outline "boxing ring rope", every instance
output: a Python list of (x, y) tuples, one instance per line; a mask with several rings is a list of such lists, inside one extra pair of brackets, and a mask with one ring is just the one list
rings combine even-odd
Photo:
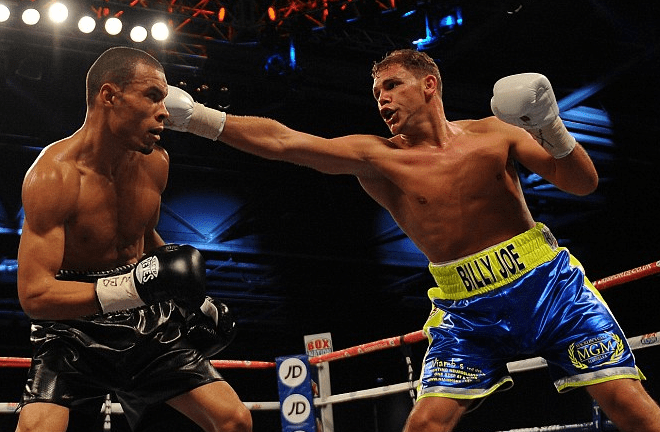
[[(331, 362), (383, 350), (416, 343), (427, 339), (422, 330), (387, 338), (308, 358), (310, 364), (320, 368)], [(413, 382), (409, 373), (409, 382), (389, 385), (341, 394), (324, 396), (322, 391), (320, 397), (315, 397), (314, 406), (322, 407), (358, 399), (373, 398), (407, 391), (411, 392), (417, 385), (418, 381)], [(594, 287), (600, 291), (660, 273), (660, 260), (607, 277), (594, 282)], [(594, 422), (571, 425), (561, 425), (511, 430), (507, 432), (566, 431), (573, 432), (599, 430), (610, 430), (614, 427), (609, 420), (601, 421), (597, 406), (595, 407)], [(240, 360), (210, 360), (213, 366), (220, 369), (268, 369), (277, 367), (275, 362)], [(510, 373), (518, 373), (547, 367), (547, 363), (541, 356), (508, 363), (507, 367)], [(626, 339), (633, 350), (660, 345), (660, 331), (658, 331)], [(31, 363), (31, 358), (7, 357), (0, 357), (0, 367), (11, 368), (28, 368)], [(280, 410), (280, 402), (243, 402), (251, 410)], [(100, 411), (106, 413), (106, 417), (110, 414), (124, 414), (120, 404), (111, 402), (109, 396)], [(0, 413), (17, 413), (18, 403), (0, 402)], [(409, 357), (406, 358), (410, 372), (412, 370)], [(109, 430), (105, 425), (103, 430)]]

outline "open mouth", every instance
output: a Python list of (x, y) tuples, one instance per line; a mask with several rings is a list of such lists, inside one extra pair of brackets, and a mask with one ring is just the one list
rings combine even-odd
[(391, 122), (396, 112), (395, 110), (387, 108), (385, 108), (380, 111), (381, 116), (384, 120), (387, 123)]
[(159, 128), (155, 128), (149, 129), (149, 133), (153, 136), (154, 136), (156, 140), (160, 140), (160, 135), (164, 129), (163, 127), (157, 127)]

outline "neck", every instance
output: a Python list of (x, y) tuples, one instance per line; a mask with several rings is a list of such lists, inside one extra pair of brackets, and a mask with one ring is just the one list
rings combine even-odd
[(82, 127), (74, 134), (77, 138), (79, 145), (78, 159), (98, 173), (111, 177), (123, 165), (133, 159), (137, 156), (137, 152), (128, 151), (123, 143), (114, 138), (111, 130), (102, 124), (89, 123), (86, 121)]
[(455, 123), (448, 121), (444, 115), (444, 112), (440, 112), (427, 119), (416, 128), (414, 134), (400, 134), (401, 142), (408, 147), (427, 145), (435, 147), (445, 147), (453, 138), (462, 133), (462, 129)]

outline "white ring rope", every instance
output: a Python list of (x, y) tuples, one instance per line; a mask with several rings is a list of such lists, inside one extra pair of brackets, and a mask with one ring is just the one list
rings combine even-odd
[[(379, 397), (397, 393), (409, 391), (411, 386), (411, 382), (405, 382), (401, 383), (389, 385), (334, 395), (322, 399), (316, 398), (314, 402), (314, 406), (324, 406), (330, 404), (340, 403), (355, 400)], [(507, 363), (507, 367), (510, 373), (518, 373), (542, 368), (547, 366), (547, 362), (540, 357), (534, 357), (529, 359)], [(629, 338), (627, 340), (632, 350), (635, 350), (660, 345), (660, 331)], [(251, 410), (279, 410), (280, 406), (279, 402), (243, 402)], [(0, 413), (15, 413), (18, 407), (18, 403), (0, 403)], [(123, 411), (119, 403), (112, 403), (112, 414), (121, 414)], [(412, 385), (417, 388), (418, 381), (415, 381)], [(101, 410), (105, 412), (105, 403)], [(536, 429), (530, 429), (531, 432)]]
[[(324, 363), (403, 345), (419, 342), (427, 339), (421, 330), (415, 332), (367, 343), (342, 350), (309, 358), (310, 364)], [(406, 391), (411, 392), (413, 387), (417, 388), (418, 382), (410, 380), (407, 382), (329, 396), (322, 399), (317, 397), (314, 401), (314, 406), (322, 406), (359, 399), (373, 398)], [(595, 287), (600, 290), (655, 274), (660, 272), (660, 260), (652, 263), (605, 278), (594, 283)], [(269, 362), (242, 360), (210, 360), (215, 368), (241, 368), (252, 369), (275, 368), (275, 362)], [(522, 372), (547, 367), (547, 363), (541, 356), (528, 359), (507, 363), (507, 367), (510, 373)], [(660, 345), (660, 332), (654, 332), (626, 339), (633, 350)], [(556, 431), (573, 431), (592, 430), (593, 423), (586, 423), (582, 425), (551, 426), (539, 428), (519, 429), (514, 432)], [(29, 367), (31, 362), (30, 358), (6, 357), (0, 357), (0, 367)], [(243, 402), (249, 410), (280, 410), (280, 402)], [(101, 412), (107, 414), (123, 414), (123, 409), (119, 403), (110, 403), (108, 398), (101, 408)], [(0, 414), (7, 413), (16, 413), (19, 409), (19, 404), (10, 402), (0, 402)]]

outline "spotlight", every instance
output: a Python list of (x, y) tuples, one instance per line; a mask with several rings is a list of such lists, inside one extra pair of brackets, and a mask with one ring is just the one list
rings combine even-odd
[(10, 12), (9, 8), (5, 5), (4, 4), (0, 4), (0, 22), (4, 22), (8, 20), (10, 16)]
[(130, 33), (130, 37), (132, 41), (137, 42), (143, 42), (147, 37), (148, 33), (147, 31), (144, 27), (140, 26), (134, 26)]
[(151, 31), (152, 36), (155, 40), (162, 41), (166, 40), (169, 36), (169, 30), (167, 25), (163, 22), (157, 22), (152, 26)]
[(120, 33), (122, 28), (122, 23), (118, 18), (114, 17), (111, 17), (106, 20), (105, 25), (105, 29), (107, 33), (114, 36)]
[(62, 3), (56, 2), (51, 5), (48, 10), (48, 15), (51, 20), (56, 23), (62, 23), (67, 19), (68, 15), (68, 10), (66, 6)]
[(269, 6), (271, 7), (268, 7), (267, 12), (268, 17), (271, 22), (275, 21), (277, 17), (277, 13), (274, 7), (273, 6)]
[(78, 25), (78, 27), (81, 32), (87, 34), (91, 33), (95, 28), (96, 24), (96, 22), (93, 17), (88, 16), (84, 16), (79, 20)]
[(31, 9), (26, 9), (22, 14), (22, 19), (25, 24), (30, 25), (34, 25), (38, 23), (40, 19), (40, 13), (35, 9), (29, 8)]

